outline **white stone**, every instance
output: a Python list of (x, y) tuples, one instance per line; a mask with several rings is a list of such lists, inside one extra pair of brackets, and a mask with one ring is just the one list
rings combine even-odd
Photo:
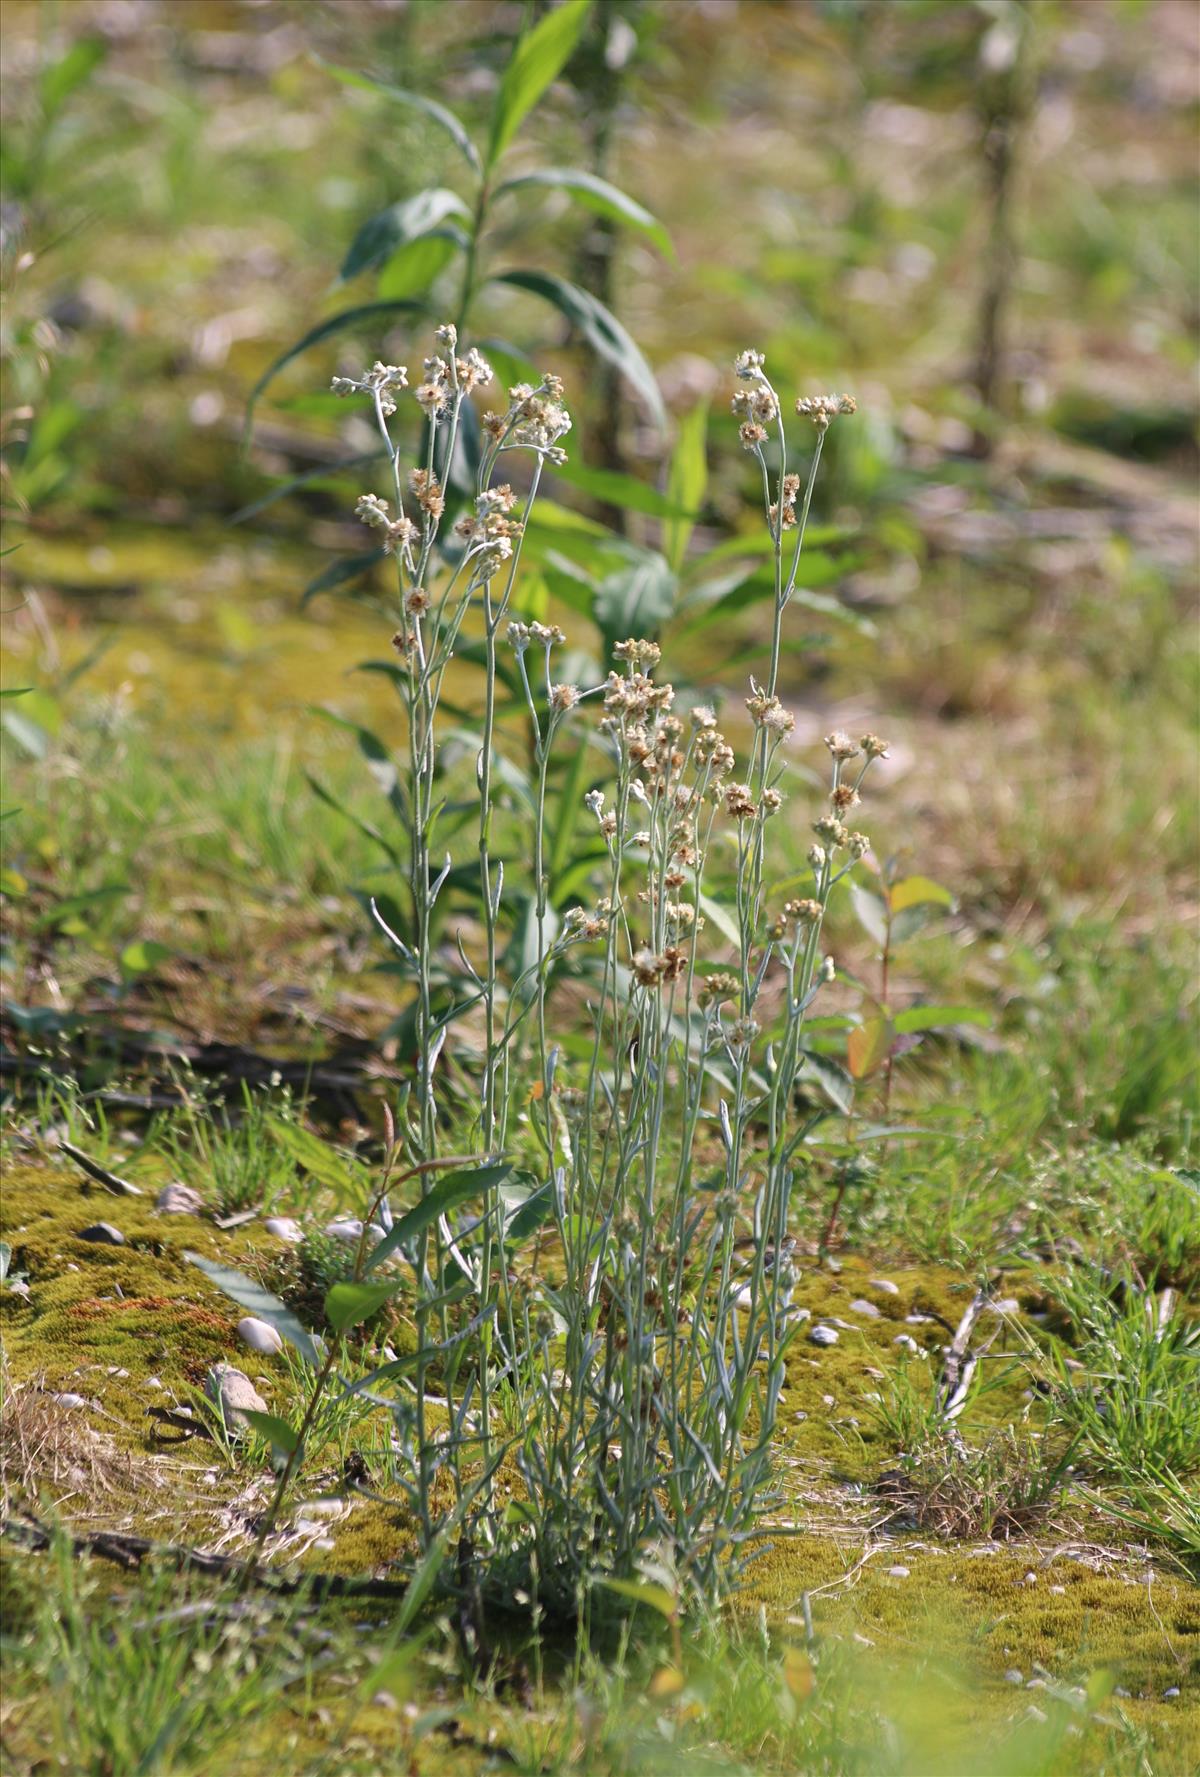
[(246, 1422), (243, 1416), (246, 1410), (266, 1412), (268, 1407), (248, 1377), (234, 1366), (222, 1363), (215, 1366), (208, 1372), (207, 1391), (210, 1398), (220, 1409), (227, 1428), (234, 1430), (244, 1429)]
[(829, 1347), (838, 1343), (840, 1335), (834, 1328), (824, 1325), (817, 1325), (809, 1332), (808, 1337), (809, 1342), (822, 1347)]
[(848, 1311), (869, 1318), (880, 1318), (882, 1312), (876, 1305), (862, 1298), (858, 1298), (850, 1302)]
[(293, 1244), (299, 1244), (303, 1239), (303, 1231), (299, 1223), (292, 1217), (269, 1217), (264, 1220), (263, 1225), (265, 1231), (280, 1239)]
[(892, 1343), (906, 1351), (917, 1352), (920, 1348), (916, 1342), (909, 1334), (899, 1334), (893, 1339)]
[(70, 1392), (56, 1393), (52, 1398), (62, 1407), (68, 1409), (79, 1409), (88, 1405), (86, 1398), (76, 1393)]
[(237, 1332), (243, 1343), (256, 1352), (263, 1354), (281, 1352), (283, 1343), (281, 1337), (273, 1326), (252, 1316), (246, 1316), (237, 1323)]
[(900, 1579), (907, 1579), (910, 1575), (910, 1571), (907, 1567), (900, 1565), (894, 1565), (887, 1570), (888, 1576)]
[(869, 1280), (870, 1287), (891, 1296), (897, 1296), (901, 1293), (898, 1286), (893, 1280), (873, 1278)]
[(176, 1181), (163, 1186), (156, 1200), (156, 1207), (160, 1213), (200, 1215), (204, 1207), (204, 1200), (197, 1191), (183, 1183)]

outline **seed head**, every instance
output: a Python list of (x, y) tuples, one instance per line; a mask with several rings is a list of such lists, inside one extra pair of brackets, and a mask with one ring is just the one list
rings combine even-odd
[(835, 731), (825, 737), (824, 742), (831, 755), (835, 760), (844, 761), (855, 757), (859, 751), (859, 745), (842, 731)]
[(888, 756), (889, 743), (874, 734), (866, 734), (860, 741), (861, 748), (868, 758), (884, 758)]
[(819, 431), (824, 432), (834, 418), (840, 415), (849, 415), (857, 412), (857, 403), (853, 397), (844, 394), (807, 397), (796, 400), (796, 412), (812, 419)]

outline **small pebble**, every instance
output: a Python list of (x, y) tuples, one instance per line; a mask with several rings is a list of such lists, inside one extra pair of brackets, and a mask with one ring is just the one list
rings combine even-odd
[(892, 1341), (894, 1345), (899, 1347), (906, 1351), (916, 1352), (920, 1349), (918, 1344), (909, 1334), (899, 1334)]
[(1029, 1570), (1024, 1577), (1023, 1583), (1027, 1586), (1033, 1586), (1037, 1584), (1037, 1574)]
[(1046, 1683), (1045, 1679), (1039, 1676), (1033, 1676), (1027, 1682), (1025, 1688), (1045, 1688)]
[(1169, 1700), (1179, 1697), (1181, 1693), (1179, 1686), (1172, 1686), (1165, 1689), (1162, 1694), (1164, 1699)]
[(869, 1280), (870, 1287), (880, 1292), (892, 1296), (896, 1296), (900, 1294), (899, 1286), (892, 1280), (877, 1278), (873, 1278)]
[(372, 1706), (381, 1708), (391, 1711), (396, 1711), (399, 1707), (397, 1700), (394, 1695), (386, 1690), (381, 1689), (374, 1694), (371, 1699)]
[(900, 1565), (894, 1565), (887, 1570), (888, 1576), (900, 1579), (907, 1579), (910, 1575), (910, 1571), (907, 1567)]
[(160, 1378), (155, 1375), (147, 1378), (144, 1385), (147, 1389), (158, 1390), (162, 1390), (164, 1386)]
[(345, 1516), (349, 1508), (347, 1501), (337, 1498), (318, 1498), (301, 1504), (297, 1509), (297, 1520), (335, 1520)]
[(111, 1376), (118, 1378), (127, 1378), (130, 1372), (125, 1368), (114, 1365), (110, 1365), (106, 1367), (106, 1373)]
[(290, 1217), (269, 1217), (264, 1220), (263, 1225), (265, 1231), (280, 1239), (293, 1244), (300, 1243), (303, 1239), (303, 1231), (298, 1221)]
[(220, 1409), (226, 1425), (230, 1429), (240, 1429), (245, 1427), (244, 1411), (249, 1410), (263, 1412), (268, 1410), (265, 1402), (244, 1373), (229, 1364), (218, 1364), (209, 1371), (206, 1385), (209, 1396)]
[(1113, 1695), (1118, 1698), (1128, 1699), (1131, 1694), (1125, 1687), (1118, 1686), (1114, 1688)]
[[(326, 1235), (350, 1244), (356, 1244), (362, 1235), (363, 1225), (360, 1219), (347, 1217), (336, 1219), (325, 1226)], [(368, 1244), (375, 1245), (384, 1237), (382, 1228), (373, 1223), (368, 1225)]]
[(52, 1397), (60, 1407), (68, 1409), (76, 1409), (84, 1407), (88, 1404), (86, 1398), (79, 1394), (70, 1392), (56, 1393)]
[(1043, 1723), (1048, 1719), (1046, 1713), (1036, 1706), (1031, 1704), (1025, 1711), (1025, 1718), (1034, 1722)]
[(1052, 1595), (1065, 1595), (1066, 1589), (1064, 1586), (1058, 1585), (1054, 1585), (1049, 1588)]
[(911, 1313), (905, 1317), (906, 1324), (912, 1325), (933, 1324), (933, 1317), (919, 1313)]
[(1019, 1312), (1020, 1308), (1019, 1300), (1014, 1297), (1001, 1298), (988, 1305), (989, 1311), (996, 1315), (1014, 1314)]
[(276, 1329), (268, 1323), (251, 1316), (246, 1316), (237, 1323), (237, 1332), (243, 1343), (258, 1353), (277, 1353), (281, 1351), (283, 1342)]
[(881, 1311), (875, 1304), (861, 1298), (850, 1301), (849, 1311), (868, 1318), (880, 1318)]
[(180, 1182), (176, 1181), (165, 1185), (159, 1193), (155, 1203), (158, 1211), (165, 1214), (180, 1214), (199, 1215), (204, 1207), (204, 1200), (196, 1190)]
[(89, 1242), (119, 1246), (126, 1244), (125, 1236), (118, 1228), (106, 1222), (99, 1222), (79, 1231), (78, 1238)]
[(1011, 1684), (1020, 1686), (1024, 1684), (1024, 1675), (1019, 1669), (1011, 1668), (1004, 1673), (1005, 1681)]
[(830, 1347), (838, 1343), (840, 1335), (834, 1328), (824, 1325), (817, 1325), (808, 1333), (808, 1342), (821, 1347)]

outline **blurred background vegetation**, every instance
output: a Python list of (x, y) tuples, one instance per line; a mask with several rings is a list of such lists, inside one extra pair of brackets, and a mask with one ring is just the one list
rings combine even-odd
[[(597, 213), (551, 185), (526, 184), (488, 211), (486, 270), (522, 265), (567, 279), (607, 303), (654, 370), (664, 410), (535, 292), (493, 283), (479, 293), (473, 324), (517, 375), (525, 357), (564, 374), (577, 425), (554, 497), (637, 551), (677, 551), (665, 463), (710, 402), (706, 483), (689, 545), (708, 573), (699, 607), (749, 582), (718, 571), (761, 522), (728, 405), (732, 353), (759, 346), (783, 391), (852, 390), (860, 415), (835, 429), (814, 513), (817, 546), (784, 687), (805, 749), (832, 725), (882, 730), (892, 741), (875, 846), (951, 886), (957, 909), (930, 932), (899, 986), (994, 1007), (997, 1025), (964, 1054), (955, 1093), (995, 1115), (1011, 1158), (1045, 1127), (1187, 1154), (1195, 1087), (1197, 31), (1191, 0), (613, 0), (593, 6), (578, 48), (509, 151), (505, 174), (573, 166), (613, 181), (662, 226)], [(349, 889), (371, 887), (371, 842), (331, 804), (368, 819), (373, 806), (347, 735), (312, 717), (314, 702), (394, 735), (387, 684), (352, 667), (387, 650), (369, 571), (342, 585), (368, 601), (303, 594), (364, 543), (348, 512), (377, 467), (343, 469), (374, 447), (364, 419), (326, 394), (330, 373), (374, 358), (419, 359), (431, 322), (395, 309), (314, 343), (273, 377), (246, 423), (254, 386), (306, 331), (360, 303), (425, 301), (434, 320), (458, 310), (462, 264), (444, 226), (381, 248), (362, 226), (430, 186), (474, 199), (468, 164), (438, 120), (335, 73), (345, 69), (440, 100), (480, 139), (517, 30), (549, 8), (492, 0), (8, 0), (4, 15), (3, 323), (4, 686), (6, 844), (8, 1057), (96, 1022), (296, 1053), (377, 1042), (395, 1014), (369, 925)], [(736, 696), (767, 620), (747, 590), (705, 623), (677, 622), (673, 672)], [(533, 553), (531, 585), (599, 663), (596, 634), (553, 600), (566, 589), (547, 546)], [(867, 974), (876, 965), (846, 910), (838, 961)], [(576, 530), (575, 566), (608, 559), (614, 537)]]

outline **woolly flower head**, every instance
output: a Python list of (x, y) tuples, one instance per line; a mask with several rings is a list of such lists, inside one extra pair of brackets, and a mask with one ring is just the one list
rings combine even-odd
[(824, 431), (836, 416), (854, 414), (857, 410), (857, 403), (854, 397), (845, 394), (839, 395), (831, 394), (822, 396), (804, 397), (797, 400), (796, 409), (798, 414), (812, 419), (819, 430)]
[(748, 348), (735, 356), (734, 365), (735, 374), (742, 380), (754, 380), (762, 375), (765, 361), (763, 353)]
[(527, 384), (516, 384), (510, 391), (509, 415), (499, 421), (496, 416), (485, 416), (485, 429), (495, 432), (502, 438), (502, 449), (527, 448), (535, 451), (553, 465), (566, 462), (566, 453), (557, 442), (571, 430), (571, 417), (562, 400), (564, 388), (561, 378), (548, 373), (536, 390)]
[(377, 403), (384, 416), (389, 417), (397, 411), (393, 391), (408, 387), (407, 366), (389, 365), (376, 361), (372, 368), (358, 377), (336, 376), (331, 381), (331, 391), (344, 398), (357, 393), (370, 395)]

